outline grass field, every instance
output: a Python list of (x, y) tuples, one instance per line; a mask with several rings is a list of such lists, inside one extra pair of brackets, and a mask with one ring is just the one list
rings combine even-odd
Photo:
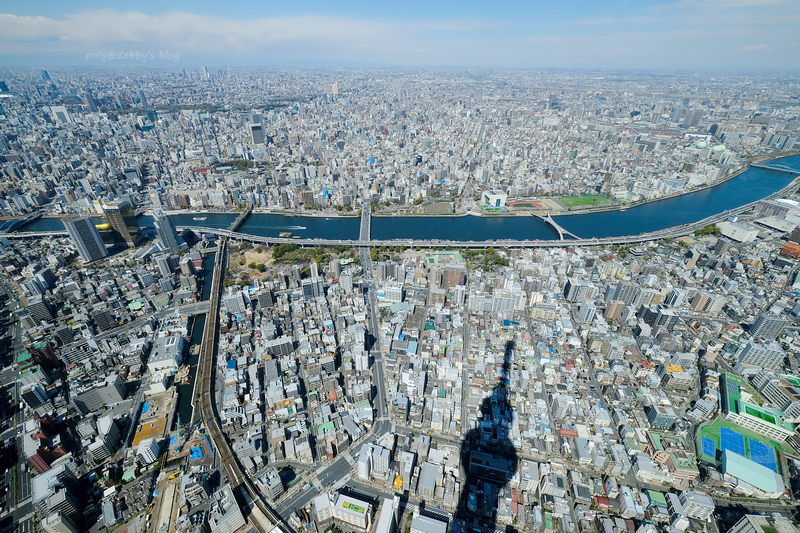
[(559, 200), (568, 208), (580, 206), (597, 206), (610, 204), (611, 200), (603, 196), (597, 195), (593, 195), (591, 196), (584, 196), (562, 197)]
[(424, 206), (423, 210), (423, 214), (453, 214), (453, 208), (451, 202), (437, 202)]

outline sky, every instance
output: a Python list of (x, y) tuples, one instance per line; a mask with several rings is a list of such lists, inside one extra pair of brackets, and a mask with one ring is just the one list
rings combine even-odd
[(164, 2), (145, 0), (117, 4), (119, 8), (97, 0), (70, 2), (50, 0), (0, 1), (0, 66), (129, 65), (139, 62), (151, 66), (269, 66), (571, 68), (586, 69), (603, 68), (762, 71), (797, 72), (800, 68), (800, 0), (615, 0), (509, 1), (496, 0), (304, 1), (245, 0), (228, 2), (203, 0)]

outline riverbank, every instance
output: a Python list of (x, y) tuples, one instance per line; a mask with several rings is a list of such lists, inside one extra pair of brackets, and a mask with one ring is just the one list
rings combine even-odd
[(715, 187), (724, 183), (738, 176), (749, 169), (750, 165), (748, 165), (735, 171), (721, 179), (709, 184), (704, 185), (690, 190), (680, 191), (655, 198), (634, 202), (620, 206), (619, 205), (599, 207), (595, 209), (588, 209), (576, 211), (565, 211), (553, 214), (553, 216), (562, 216), (586, 214), (599, 213), (610, 211), (623, 211), (656, 202), (689, 195)]

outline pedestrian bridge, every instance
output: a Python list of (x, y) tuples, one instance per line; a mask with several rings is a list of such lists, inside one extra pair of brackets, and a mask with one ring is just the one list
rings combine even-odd
[(552, 226), (558, 233), (560, 242), (564, 240), (564, 235), (568, 235), (573, 238), (580, 240), (580, 237), (579, 237), (565, 229), (555, 222), (550, 213), (548, 212), (546, 216), (544, 216), (533, 214), (538, 218), (539, 218), (546, 223)]

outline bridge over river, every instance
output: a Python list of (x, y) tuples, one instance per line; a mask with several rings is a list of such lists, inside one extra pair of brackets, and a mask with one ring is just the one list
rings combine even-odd
[[(707, 225), (725, 220), (730, 216), (749, 211), (760, 199), (736, 208), (690, 223), (636, 235), (595, 238), (582, 238), (565, 230), (550, 217), (539, 217), (555, 228), (559, 235), (559, 240), (504, 239), (472, 241), (432, 239), (423, 240), (398, 238), (385, 240), (371, 239), (371, 217), (369, 213), (369, 204), (365, 205), (362, 215), (358, 239), (349, 239), (297, 238), (273, 236), (260, 236), (227, 229), (186, 225), (176, 226), (180, 230), (190, 230), (199, 234), (212, 234), (262, 244), (290, 243), (306, 246), (324, 246), (345, 245), (363, 247), (414, 246), (433, 248), (449, 247), (458, 248), (472, 248), (505, 247), (510, 248), (533, 247), (557, 247), (619, 244), (623, 245), (640, 243), (670, 237), (678, 237), (687, 235)], [(67, 236), (67, 231), (14, 232), (0, 233), (0, 238), (18, 239)], [(800, 184), (800, 180), (794, 180), (782, 189), (764, 198), (766, 200), (786, 196), (796, 191)], [(798, 170), (764, 166), (764, 168), (794, 174), (800, 174)], [(238, 224), (234, 223), (230, 228), (235, 228)], [(573, 237), (568, 240), (565, 236)]]
[(795, 169), (788, 167), (780, 165), (775, 165), (759, 164), (755, 163), (750, 165), (751, 168), (755, 168), (775, 171), (787, 173), (789, 174), (800, 175), (800, 170)]

